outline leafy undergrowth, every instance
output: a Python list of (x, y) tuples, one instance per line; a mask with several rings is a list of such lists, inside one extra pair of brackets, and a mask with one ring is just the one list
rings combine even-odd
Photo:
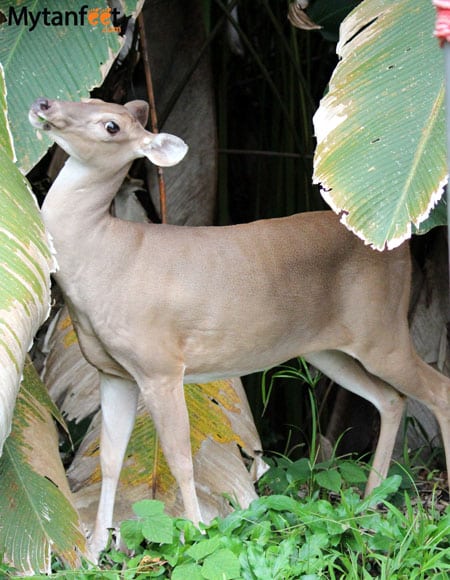
[[(426, 508), (415, 494), (402, 489), (401, 475), (392, 475), (368, 497), (363, 499), (358, 487), (365, 475), (358, 465), (348, 461), (317, 465), (311, 470), (306, 459), (293, 462), (278, 461), (265, 476), (262, 485), (267, 495), (253, 502), (248, 509), (238, 509), (225, 518), (215, 520), (200, 531), (187, 520), (172, 518), (165, 514), (163, 503), (146, 499), (134, 505), (136, 519), (123, 522), (120, 535), (127, 547), (125, 551), (110, 550), (104, 553), (98, 568), (87, 565), (80, 571), (62, 570), (57, 561), (53, 577), (80, 580), (128, 580), (150, 578), (170, 578), (174, 580), (228, 580), (351, 579), (379, 578), (384, 579), (447, 579), (450, 574), (450, 509), (434, 499)], [(299, 489), (306, 492), (299, 498)]]

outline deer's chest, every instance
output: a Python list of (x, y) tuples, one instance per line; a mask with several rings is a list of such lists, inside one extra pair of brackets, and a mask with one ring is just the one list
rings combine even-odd
[(81, 312), (77, 310), (69, 302), (69, 309), (82, 353), (89, 363), (103, 373), (128, 379), (132, 378), (117, 360), (108, 352), (109, 350), (105, 340), (96, 330), (92, 324), (90, 319)]

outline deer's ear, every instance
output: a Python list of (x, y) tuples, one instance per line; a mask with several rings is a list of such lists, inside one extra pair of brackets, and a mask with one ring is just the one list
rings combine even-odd
[(182, 139), (167, 133), (159, 133), (151, 137), (146, 137), (143, 141), (140, 152), (156, 165), (162, 167), (167, 167), (175, 165), (181, 161), (188, 151), (188, 147)]
[(148, 118), (149, 110), (149, 106), (147, 102), (142, 100), (134, 100), (125, 104), (124, 106), (140, 123), (144, 127), (146, 126)]

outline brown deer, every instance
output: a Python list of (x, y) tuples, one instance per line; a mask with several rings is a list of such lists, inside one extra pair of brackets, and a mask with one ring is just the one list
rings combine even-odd
[(110, 215), (110, 205), (133, 160), (145, 156), (158, 165), (167, 166), (180, 162), (188, 147), (178, 138), (162, 134), (155, 135), (144, 130), (149, 106), (140, 100), (121, 106), (97, 100), (76, 103), (40, 98), (31, 107), (30, 120), (35, 128), (47, 132), (70, 156), (48, 193), (42, 211), (44, 221), (53, 238), (60, 269), (56, 277), (65, 295), (84, 355), (100, 371), (103, 423), (101, 439), (102, 490), (92, 545), (94, 552), (104, 547), (112, 520), (115, 493), (125, 451), (135, 418), (137, 396), (140, 389), (157, 429), (165, 456), (181, 490), (187, 516), (197, 523), (202, 519), (195, 491), (187, 412), (183, 389), (183, 382), (205, 382), (216, 378), (239, 376), (266, 368), (300, 355), (344, 387), (372, 402), (381, 414), (381, 429), (366, 492), (370, 492), (386, 475), (404, 406), (405, 395), (420, 400), (435, 413), (441, 428), (448, 466), (450, 459), (450, 380), (423, 362), (412, 347), (407, 320), (411, 270), (408, 244), (388, 252), (372, 251), (344, 227), (332, 212), (315, 212), (227, 227), (186, 227), (125, 222)]

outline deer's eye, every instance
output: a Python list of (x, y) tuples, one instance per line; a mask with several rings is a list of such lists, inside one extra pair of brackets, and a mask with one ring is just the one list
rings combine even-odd
[(115, 134), (119, 132), (120, 130), (120, 128), (118, 124), (113, 121), (109, 121), (104, 124), (106, 131), (110, 134)]

